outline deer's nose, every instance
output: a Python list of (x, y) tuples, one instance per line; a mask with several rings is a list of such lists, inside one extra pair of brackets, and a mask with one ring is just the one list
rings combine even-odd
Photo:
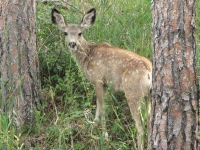
[(70, 42), (69, 45), (71, 48), (75, 48), (76, 47), (76, 43), (74, 42)]

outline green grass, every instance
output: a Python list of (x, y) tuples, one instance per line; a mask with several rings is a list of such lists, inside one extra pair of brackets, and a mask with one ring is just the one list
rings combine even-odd
[[(44, 95), (47, 95), (46, 101), (53, 101), (51, 113), (54, 117), (47, 129), (38, 134), (45, 132), (51, 133), (50, 134), (51, 139), (45, 139), (47, 144), (48, 142), (53, 140), (53, 147), (57, 147), (61, 148), (66, 147), (76, 149), (130, 149), (135, 149), (136, 145), (136, 136), (137, 132), (126, 101), (123, 95), (118, 95), (114, 97), (111, 91), (107, 93), (106, 100), (107, 124), (108, 132), (110, 136), (109, 140), (104, 139), (102, 135), (102, 130), (100, 125), (95, 125), (88, 123), (83, 114), (85, 109), (91, 110), (90, 119), (91, 121), (94, 117), (96, 106), (94, 92), (92, 87), (86, 80), (84, 74), (79, 70), (66, 47), (63, 34), (51, 23), (50, 16), (51, 7), (42, 4), (38, 9), (38, 20), (39, 22), (38, 27), (40, 31), (37, 35), (42, 38), (38, 38), (39, 42), (43, 46), (39, 48), (41, 64), (42, 64), (42, 71), (44, 75), (43, 82), (45, 84), (43, 89)], [(96, 1), (88, 0), (86, 5), (89, 5), (87, 10), (86, 8), (81, 6), (79, 1), (76, 1), (72, 4), (81, 10), (79, 11), (73, 7), (68, 7), (68, 11), (58, 7), (58, 9), (62, 12), (69, 23), (79, 23), (83, 16), (80, 12), (84, 12), (93, 7), (97, 8), (97, 16), (96, 21), (89, 31), (85, 31), (84, 36), (87, 40), (93, 43), (97, 43), (106, 42), (110, 43), (114, 46), (130, 50), (138, 53), (151, 59), (151, 27), (150, 2), (146, 0), (133, 2), (131, 1)], [(146, 118), (146, 114), (144, 109), (142, 117)], [(144, 122), (144, 128), (146, 126)], [(58, 145), (57, 143), (63, 143)]]
[[(112, 90), (109, 90), (106, 95), (107, 128), (109, 135), (109, 139), (105, 139), (102, 135), (102, 129), (100, 125), (92, 124), (88, 122), (84, 115), (85, 109), (90, 111), (88, 119), (92, 121), (94, 117), (96, 107), (94, 91), (91, 85), (87, 81), (83, 73), (78, 68), (74, 60), (71, 56), (64, 41), (64, 36), (51, 22), (50, 12), (53, 7), (57, 7), (65, 16), (69, 23), (79, 23), (83, 15), (79, 12), (85, 12), (94, 6), (97, 10), (97, 16), (96, 21), (89, 31), (84, 32), (84, 37), (90, 42), (95, 43), (108, 42), (114, 46), (130, 50), (146, 57), (152, 60), (151, 33), (151, 11), (150, 6), (151, 4), (149, 0), (95, 0), (84, 0), (84, 3), (79, 0), (70, 1), (73, 6), (67, 5), (68, 10), (63, 9), (61, 6), (49, 5), (38, 3), (37, 10), (37, 27), (38, 49), (42, 86), (41, 94), (44, 97), (43, 102), (42, 111), (35, 111), (36, 115), (36, 125), (33, 131), (29, 134), (20, 133), (15, 131), (8, 122), (5, 115), (0, 115), (0, 149), (25, 149), (29, 146), (29, 149), (39, 150), (43, 148), (48, 149), (71, 149), (75, 150), (114, 149), (120, 149), (127, 150), (136, 148), (136, 135), (137, 133), (133, 119), (131, 117), (128, 106), (123, 94), (118, 94), (114, 96)], [(197, 50), (197, 66), (200, 66), (199, 56), (200, 44), (200, 4), (197, 2), (197, 17), (196, 22), (197, 30), (196, 34)], [(143, 104), (141, 116), (145, 121), (147, 116), (145, 104)], [(146, 125), (144, 121), (143, 125), (144, 129)]]

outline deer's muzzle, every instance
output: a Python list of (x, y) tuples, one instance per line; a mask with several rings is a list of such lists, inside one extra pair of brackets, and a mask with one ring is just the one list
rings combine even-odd
[(74, 42), (70, 42), (68, 45), (70, 46), (68, 47), (75, 49), (75, 47), (78, 45)]

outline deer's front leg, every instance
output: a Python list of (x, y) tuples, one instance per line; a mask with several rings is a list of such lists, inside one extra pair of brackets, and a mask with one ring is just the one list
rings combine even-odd
[(108, 134), (106, 128), (105, 116), (104, 105), (104, 96), (105, 90), (103, 84), (103, 82), (102, 81), (98, 81), (94, 86), (96, 95), (97, 97), (97, 102), (96, 100), (97, 106), (95, 117), (94, 121), (95, 119), (95, 121), (99, 121), (100, 118), (102, 122), (103, 135), (106, 139), (108, 136)]
[(96, 105), (97, 105), (95, 117), (94, 121), (98, 122), (100, 119), (101, 117), (101, 120), (105, 121), (105, 118), (103, 114), (104, 114), (104, 108), (103, 110), (104, 102), (104, 89), (102, 81), (99, 81), (95, 83), (94, 86), (95, 91), (97, 99), (96, 101)]

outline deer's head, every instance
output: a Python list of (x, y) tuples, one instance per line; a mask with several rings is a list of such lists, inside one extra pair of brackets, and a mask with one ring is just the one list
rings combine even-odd
[(75, 51), (82, 47), (82, 43), (86, 42), (85, 41), (84, 37), (83, 37), (82, 33), (84, 29), (89, 29), (94, 22), (96, 17), (96, 10), (93, 8), (87, 12), (83, 17), (80, 24), (68, 24), (65, 20), (63, 16), (58, 10), (54, 9), (52, 9), (52, 14), (51, 12), (52, 18), (52, 22), (56, 25), (63, 31), (65, 35), (65, 39), (69, 46), (70, 50)]

